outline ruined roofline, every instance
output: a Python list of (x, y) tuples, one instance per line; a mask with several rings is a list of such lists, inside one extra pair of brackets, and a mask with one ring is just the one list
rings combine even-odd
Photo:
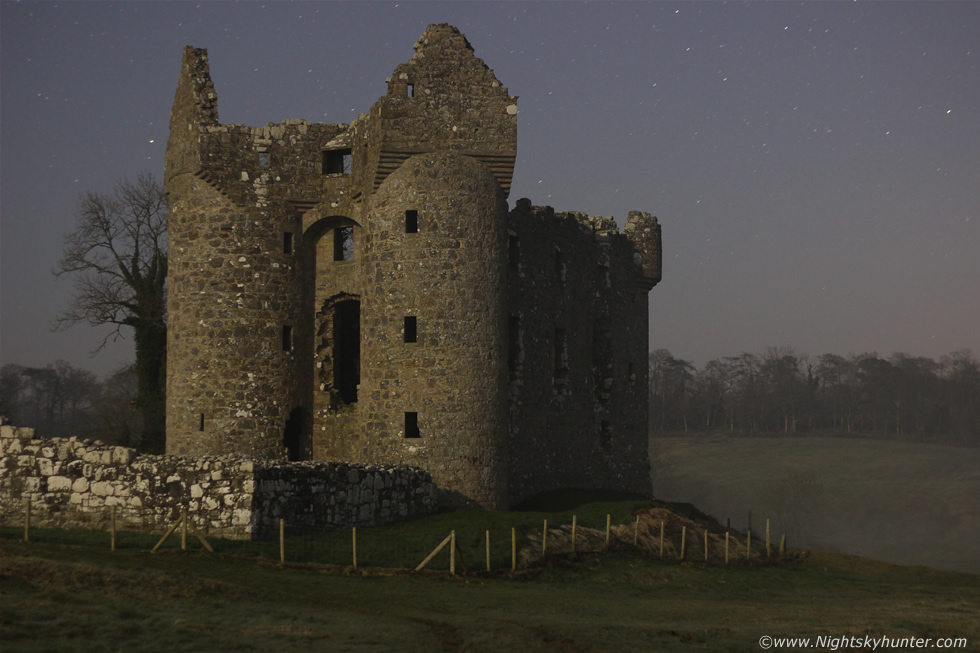
[[(611, 216), (591, 216), (586, 213), (572, 210), (566, 211), (557, 211), (550, 205), (532, 205), (528, 198), (520, 198), (516, 203), (512, 212), (516, 212), (518, 215), (531, 213), (535, 216), (548, 220), (574, 220), (594, 233), (607, 233), (626, 234), (626, 227), (620, 228), (615, 217)], [(652, 219), (655, 223), (658, 219), (643, 212), (635, 211), (630, 211), (627, 220), (628, 225), (635, 215)]]

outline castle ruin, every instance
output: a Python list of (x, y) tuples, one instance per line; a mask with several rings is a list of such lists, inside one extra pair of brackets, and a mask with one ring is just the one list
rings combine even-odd
[(517, 103), (455, 27), (433, 24), (419, 39), (412, 59), (396, 68), (384, 96), (351, 124), (318, 124), (296, 119), (260, 127), (221, 124), (205, 49), (185, 48), (171, 119), (164, 180), (170, 203), (169, 323), (167, 377), (167, 453), (193, 456), (239, 454), (261, 459), (326, 460), (413, 466), (429, 471), (446, 498), (502, 509), (534, 493), (564, 487), (598, 487), (650, 493), (647, 416), (648, 291), (661, 279), (660, 228), (654, 216), (632, 211), (621, 233), (613, 220), (537, 207), (522, 198), (511, 211), (507, 202), (516, 155)]

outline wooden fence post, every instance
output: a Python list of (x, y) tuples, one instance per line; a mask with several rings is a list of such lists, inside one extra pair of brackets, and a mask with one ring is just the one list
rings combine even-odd
[(781, 558), (785, 558), (786, 554), (786, 534), (787, 533), (783, 532), (781, 537), (779, 550), (779, 554)]
[(634, 529), (634, 535), (633, 542), (634, 548), (637, 544), (638, 540), (638, 529), (640, 517), (638, 513), (635, 520)]
[(660, 559), (663, 559), (664, 549), (664, 520), (661, 520), (660, 529), (660, 540), (659, 555)]
[(186, 550), (187, 528), (187, 510), (185, 507), (182, 511), (182, 516), (181, 520), (182, 524), (181, 535), (181, 550)]
[(682, 526), (682, 537), (680, 555), (680, 560), (684, 560), (685, 556), (686, 534), (686, 526)]
[(605, 546), (608, 550), (610, 543), (611, 516), (611, 515), (607, 513), (606, 525), (605, 536)]
[(491, 572), (491, 568), (490, 539), (490, 532), (488, 529), (486, 532), (486, 566), (487, 572)]
[(707, 529), (705, 529), (704, 534), (704, 560), (707, 564), (708, 561), (709, 539), (709, 534)]
[(280, 563), (284, 565), (285, 561), (285, 539), (284, 535), (285, 527), (285, 522), (284, 518), (280, 518), (279, 523), (279, 535), (280, 557)]
[(767, 558), (771, 558), (770, 528), (770, 520), (767, 516), (766, 523), (766, 552)]
[(110, 519), (111, 549), (112, 553), (116, 551), (116, 506), (112, 505), (110, 511)]
[(357, 548), (356, 525), (352, 529), (352, 561), (353, 569), (357, 570)]
[(750, 561), (751, 555), (751, 539), (752, 533), (750, 528), (747, 533), (746, 550), (746, 559)]
[(726, 530), (725, 537), (725, 564), (727, 565), (729, 562), (729, 534)]
[(512, 536), (511, 540), (512, 548), (512, 570), (516, 570), (516, 563), (517, 559), (516, 552), (516, 528), (512, 528)]
[(576, 554), (576, 542), (577, 520), (577, 516), (573, 515), (572, 523), (571, 538), (572, 552)]
[(544, 521), (542, 541), (542, 556), (546, 555), (547, 537), (547, 530), (548, 532), (547, 523), (547, 518)]
[(455, 530), (452, 530), (450, 534), (450, 571), (451, 575), (455, 576), (456, 558), (456, 539)]

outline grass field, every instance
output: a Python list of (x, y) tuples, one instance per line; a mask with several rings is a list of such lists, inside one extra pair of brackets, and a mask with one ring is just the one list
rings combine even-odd
[(0, 640), (4, 651), (417, 651), (657, 651), (670, 650), (755, 651), (760, 636), (872, 635), (968, 638), (973, 651), (980, 640), (980, 579), (970, 575), (902, 567), (843, 555), (817, 553), (788, 565), (767, 567), (679, 565), (620, 553), (581, 556), (574, 561), (559, 560), (520, 577), (475, 578), (404, 574), (366, 576), (320, 572), (197, 553), (153, 555), (131, 550), (112, 554), (103, 548), (32, 544), (0, 539)]
[(862, 555), (903, 564), (917, 564), (980, 574), (980, 449), (897, 441), (834, 437), (735, 437), (686, 435), (652, 439), (651, 444), (655, 495), (662, 499), (691, 501), (723, 523), (730, 517), (733, 527), (746, 528), (749, 509), (753, 512), (753, 530), (758, 534), (764, 527), (766, 516), (772, 517), (774, 532), (787, 531), (792, 544)]
[[(146, 552), (156, 538), (130, 534), (126, 547), (111, 554), (102, 533), (37, 531), (39, 542), (23, 543), (12, 528), (0, 533), (0, 648), (5, 653), (17, 651), (571, 651), (757, 651), (760, 636), (810, 636), (967, 637), (973, 651), (980, 642), (980, 577), (916, 567), (903, 567), (852, 556), (818, 552), (769, 565), (683, 563), (635, 553), (617, 552), (553, 556), (530, 570), (450, 577), (446, 572), (414, 573), (292, 567), (228, 556), (173, 550), (153, 555)], [(526, 521), (529, 529), (544, 517), (556, 525), (577, 514), (586, 522), (604, 521), (607, 512), (623, 523), (640, 503), (634, 500), (581, 503), (582, 496), (562, 506), (555, 498), (517, 513), (455, 511), (380, 529), (364, 529), (364, 538), (389, 545), (377, 548), (376, 556), (398, 558), (403, 537), (437, 542), (451, 525), (474, 547), (485, 524)], [(445, 559), (433, 566), (445, 570)]]

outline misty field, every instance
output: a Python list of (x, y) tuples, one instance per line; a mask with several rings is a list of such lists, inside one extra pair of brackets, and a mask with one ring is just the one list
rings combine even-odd
[(785, 529), (792, 545), (860, 555), (896, 563), (925, 565), (980, 574), (980, 465), (980, 449), (910, 442), (838, 437), (736, 437), (692, 434), (657, 438), (651, 440), (654, 496), (667, 501), (689, 501), (724, 524), (730, 517), (732, 526), (745, 529), (751, 509), (753, 530), (758, 536), (764, 533), (766, 517), (771, 518), (774, 539)]

